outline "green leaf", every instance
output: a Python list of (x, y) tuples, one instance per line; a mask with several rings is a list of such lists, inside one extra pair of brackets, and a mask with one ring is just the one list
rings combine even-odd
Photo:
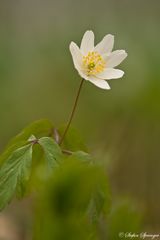
[(52, 134), (53, 129), (53, 125), (52, 124), (49, 120), (45, 119), (43, 119), (34, 122), (27, 127), (22, 130), (19, 134), (12, 139), (10, 141), (2, 154), (1, 153), (0, 160), (0, 166), (12, 153), (12, 152), (21, 147), (27, 144), (28, 144), (28, 139), (32, 136), (36, 137), (37, 139), (44, 136), (48, 136)]
[(82, 151), (76, 151), (78, 152), (73, 152), (73, 154), (67, 158), (72, 159), (76, 160), (75, 159), (82, 161), (82, 162), (91, 163), (92, 161), (90, 154), (87, 153)]
[[(103, 214), (103, 218), (106, 219), (106, 216), (109, 214), (111, 205), (111, 197), (110, 190), (107, 178), (105, 173), (102, 169), (97, 166), (97, 170), (99, 169), (98, 173), (96, 177), (95, 191), (93, 193), (92, 198), (89, 205), (88, 211), (91, 221), (91, 222), (95, 223), (99, 221), (100, 218)], [(96, 167), (95, 165), (94, 167)]]
[(28, 145), (22, 147), (14, 151), (11, 155), (4, 163), (1, 167), (0, 170), (0, 209), (3, 209), (10, 201), (14, 195), (16, 191), (19, 196), (23, 196), (25, 192), (26, 186), (27, 181), (29, 180), (31, 168), (32, 160), (32, 144), (28, 144)]
[[(62, 146), (62, 148), (72, 151), (77, 151), (81, 150), (82, 151), (87, 152), (87, 147), (86, 147), (82, 138), (80, 134), (77, 129), (76, 129), (72, 127), (70, 127), (64, 139)], [(58, 131), (60, 135), (61, 136), (62, 136), (65, 130), (66, 126), (67, 125), (60, 127), (58, 130)]]
[(82, 151), (78, 151), (76, 152), (75, 152), (70, 156), (68, 158), (69, 161), (79, 161), (79, 162), (88, 164), (89, 167), (90, 165), (93, 169), (95, 168), (96, 169), (96, 173), (100, 175), (98, 176), (96, 176), (95, 190), (93, 193), (88, 209), (88, 213), (92, 222), (96, 222), (99, 221), (99, 218), (101, 214), (108, 215), (108, 214), (110, 210), (111, 201), (110, 196), (110, 191), (108, 182), (107, 177), (105, 173), (100, 166), (96, 165), (95, 165), (93, 160), (89, 154)]
[(31, 136), (35, 136), (37, 139), (42, 137), (52, 135), (53, 127), (53, 123), (46, 119), (41, 119), (43, 120), (39, 120), (32, 123), (28, 126), (21, 131), (23, 132), (21, 132), (10, 141), (7, 147), (11, 146), (18, 143), (19, 142), (23, 141), (27, 141)]
[(94, 222), (98, 221), (99, 217), (102, 213), (106, 216), (109, 212), (111, 203), (110, 196), (110, 191), (108, 182), (107, 177), (103, 170), (102, 170), (100, 166), (94, 164), (94, 162), (92, 158), (91, 159), (91, 155), (82, 151), (76, 151), (78, 152), (74, 152), (70, 157), (69, 155), (68, 160), (78, 161), (88, 164), (94, 168), (98, 171), (99, 177), (97, 175), (96, 179), (98, 179), (97, 184), (96, 190), (94, 192), (91, 200), (89, 205), (88, 212), (90, 216), (92, 222)]
[(17, 149), (26, 145), (27, 143), (28, 145), (28, 141), (20, 141), (16, 143), (15, 143), (12, 145), (11, 145), (4, 150), (4, 151), (0, 156), (0, 168), (1, 166), (5, 161), (7, 159), (8, 159), (11, 154)]
[(47, 162), (48, 166), (48, 168), (52, 168), (51, 169), (58, 166), (63, 156), (61, 150), (61, 148), (59, 146), (52, 138), (48, 137), (43, 137), (39, 139), (38, 142), (42, 147), (44, 152), (44, 156)]

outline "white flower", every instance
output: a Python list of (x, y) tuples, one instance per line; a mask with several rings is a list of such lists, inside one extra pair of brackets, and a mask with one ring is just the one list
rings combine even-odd
[(94, 45), (94, 33), (91, 31), (86, 31), (82, 39), (80, 48), (73, 42), (71, 42), (70, 47), (70, 51), (73, 59), (74, 65), (78, 72), (82, 78), (91, 82), (98, 87), (104, 89), (110, 89), (110, 87), (106, 80), (113, 79), (121, 78), (124, 74), (125, 73), (121, 70), (113, 68), (118, 65), (127, 57), (127, 53), (123, 50), (117, 50), (112, 52), (113, 47), (114, 43), (114, 36), (110, 34), (106, 35), (102, 40), (100, 43), (95, 46)]

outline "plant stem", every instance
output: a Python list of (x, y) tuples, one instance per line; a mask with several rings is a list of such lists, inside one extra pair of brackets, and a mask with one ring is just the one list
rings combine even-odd
[(71, 124), (72, 120), (74, 116), (78, 101), (82, 87), (84, 80), (85, 79), (82, 79), (77, 93), (73, 107), (70, 117), (65, 130), (63, 134), (59, 143), (59, 145), (61, 145), (66, 135)]
[(69, 150), (63, 149), (62, 150), (62, 151), (64, 154), (71, 155), (73, 154), (73, 152)]

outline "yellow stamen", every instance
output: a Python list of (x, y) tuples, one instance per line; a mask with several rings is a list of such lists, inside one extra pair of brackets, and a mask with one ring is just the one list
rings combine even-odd
[(105, 62), (101, 56), (101, 55), (96, 52), (90, 52), (87, 54), (89, 55), (83, 56), (83, 66), (88, 76), (89, 75), (94, 75), (103, 71), (105, 67)]

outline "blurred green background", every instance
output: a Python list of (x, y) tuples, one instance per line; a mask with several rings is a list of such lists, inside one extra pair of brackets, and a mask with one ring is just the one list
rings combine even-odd
[(160, 134), (160, 70), (159, 66), (160, 48), (160, 33), (159, 29), (160, 19), (159, 12), (160, 4), (158, 0), (149, 1), (143, 0), (121, 0), (98, 0), (79, 1), (71, 0), (62, 1), (54, 0), (33, 0), (21, 1), (1, 0), (0, 5), (0, 107), (1, 111), (0, 122), (1, 129), (0, 138), (1, 151), (10, 138), (16, 134), (26, 125), (34, 120), (42, 118), (50, 118), (56, 126), (67, 121), (79, 83), (80, 78), (74, 68), (68, 46), (72, 40), (79, 44), (85, 31), (90, 29), (94, 31), (98, 43), (107, 32), (115, 35), (115, 49), (125, 49), (128, 53), (128, 57), (120, 67), (125, 71), (125, 75), (122, 79), (110, 81), (111, 91), (102, 90), (87, 82), (83, 89), (73, 125), (81, 131), (92, 153), (101, 161), (107, 163), (107, 169), (110, 179), (113, 196), (126, 195), (136, 200), (145, 213), (145, 224), (147, 229), (160, 230), (160, 158), (159, 138)]

